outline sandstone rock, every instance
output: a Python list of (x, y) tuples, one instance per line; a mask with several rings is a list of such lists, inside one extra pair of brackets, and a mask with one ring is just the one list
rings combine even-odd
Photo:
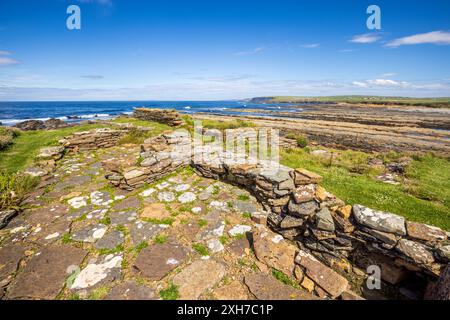
[(58, 119), (52, 118), (45, 121), (44, 120), (44, 125), (47, 130), (52, 129), (56, 129), (66, 127), (69, 125), (64, 121), (60, 119)]
[(316, 187), (315, 198), (320, 202), (324, 202), (328, 198), (328, 194), (324, 188), (320, 186), (318, 186)]
[(279, 225), (281, 229), (282, 227), (283, 229), (287, 228), (293, 228), (300, 227), (304, 224), (305, 220), (301, 218), (291, 216), (287, 215), (288, 216), (285, 216)]
[(154, 290), (144, 285), (138, 284), (133, 281), (127, 281), (112, 288), (110, 292), (105, 298), (105, 300), (158, 300)]
[(160, 201), (165, 202), (171, 202), (175, 200), (175, 195), (174, 193), (169, 191), (170, 192), (162, 192), (158, 193), (157, 197)]
[(349, 219), (350, 216), (352, 212), (352, 207), (351, 205), (347, 205), (342, 207), (341, 207), (336, 210), (337, 214), (341, 217), (345, 219)]
[(405, 219), (397, 215), (391, 213), (373, 210), (369, 208), (359, 205), (353, 205), (353, 213), (355, 218), (358, 223), (364, 226), (377, 230), (384, 232), (393, 233), (400, 235), (406, 235), (405, 223)]
[(420, 223), (407, 221), (406, 225), (407, 231), (409, 237), (429, 242), (441, 241), (447, 239), (447, 236), (445, 232), (439, 228)]
[(267, 224), (268, 214), (267, 212), (253, 212), (251, 216), (252, 221), (259, 224), (265, 225)]
[(104, 237), (96, 242), (94, 246), (97, 249), (106, 249), (111, 250), (115, 249), (119, 245), (123, 244), (124, 240), (124, 236), (122, 232), (115, 230), (113, 230), (105, 235)]
[(409, 240), (405, 239), (401, 239), (398, 243), (396, 247), (397, 250), (413, 260), (415, 262), (419, 264), (430, 264), (434, 262), (434, 258), (431, 250), (427, 247), (419, 243)]
[(310, 294), (301, 290), (296, 289), (288, 285), (282, 283), (270, 275), (262, 273), (253, 273), (245, 276), (245, 283), (251, 292), (257, 299), (262, 300), (317, 300), (317, 298)]
[(355, 228), (351, 222), (347, 219), (345, 219), (335, 213), (332, 213), (332, 216), (334, 220), (335, 224), (336, 227), (337, 225), (337, 228), (345, 233), (352, 233), (355, 229)]
[(294, 260), (296, 254), (298, 250), (296, 247), (286, 242), (281, 235), (278, 235), (266, 229), (253, 231), (253, 243), (255, 254), (259, 261), (263, 262), (269, 266), (285, 273), (286, 275), (291, 276), (295, 267)]
[(171, 126), (177, 126), (182, 125), (183, 121), (180, 115), (177, 111), (173, 109), (168, 109), (146, 108), (140, 107), (142, 108), (135, 108), (133, 115), (134, 117), (142, 120), (153, 121), (170, 125)]
[(224, 250), (224, 247), (221, 242), (217, 239), (211, 239), (207, 241), (207, 246), (209, 250), (211, 253), (215, 253), (220, 252)]
[(324, 208), (319, 211), (318, 211), (314, 217), (316, 225), (316, 228), (326, 231), (334, 232), (335, 228), (334, 222), (330, 212), (327, 208)]
[(64, 153), (64, 147), (60, 146), (52, 146), (54, 147), (49, 147), (43, 148), (41, 149), (36, 157), (36, 158), (40, 160), (45, 160), (52, 159), (59, 160), (62, 156), (63, 151)]
[(144, 241), (146, 241), (150, 240), (159, 234), (164, 228), (164, 226), (148, 223), (140, 221), (136, 221), (130, 225), (130, 230), (129, 228), (131, 238), (134, 245), (138, 245)]
[(109, 213), (110, 220), (112, 225), (124, 225), (132, 223), (137, 220), (138, 215), (136, 211), (113, 211)]
[(173, 283), (178, 286), (181, 299), (190, 300), (198, 299), (202, 293), (211, 288), (222, 279), (226, 272), (225, 267), (221, 264), (218, 263), (213, 260), (197, 260), (184, 269), (173, 278)]
[(141, 205), (141, 202), (137, 197), (133, 196), (128, 198), (127, 198), (117, 203), (115, 203), (112, 209), (115, 211), (133, 210), (133, 209), (137, 210)]
[(319, 207), (318, 203), (315, 200), (298, 204), (297, 204), (292, 200), (288, 203), (288, 208), (289, 214), (303, 218), (305, 218), (314, 214)]
[(305, 169), (299, 168), (294, 171), (293, 176), (295, 185), (317, 184), (318, 184), (322, 181), (322, 177), (319, 175)]
[(304, 288), (310, 293), (314, 291), (315, 285), (315, 284), (309, 277), (305, 276), (304, 275), (303, 279), (300, 284)]
[(139, 254), (135, 262), (133, 267), (143, 275), (151, 280), (160, 280), (166, 276), (171, 271), (184, 262), (187, 256), (187, 250), (180, 244), (176, 242), (168, 242), (163, 244), (155, 244), (142, 250)]
[(84, 250), (65, 245), (60, 246), (48, 246), (38, 253), (34, 255), (25, 268), (16, 278), (14, 282), (9, 288), (7, 296), (10, 299), (54, 299), (63, 287), (65, 279), (68, 276), (67, 271), (70, 266), (79, 265), (87, 254)]
[(298, 204), (306, 202), (308, 202), (314, 199), (316, 191), (316, 186), (313, 184), (309, 184), (307, 185), (301, 185), (295, 189), (295, 190), (292, 194), (294, 201)]
[(90, 289), (112, 282), (120, 277), (121, 273), (121, 264), (123, 259), (121, 254), (116, 255), (110, 254), (105, 256), (100, 256), (97, 258), (90, 261), (85, 268), (83, 268), (80, 272), (75, 278), (72, 284), (70, 284), (70, 289), (75, 290), (83, 290)]
[(13, 273), (16, 272), (19, 265), (20, 260), (25, 257), (26, 247), (20, 244), (12, 244), (0, 248), (0, 280), (2, 280)]
[(196, 200), (196, 195), (192, 192), (185, 192), (178, 197), (178, 201), (181, 203), (187, 203), (192, 202)]
[(71, 199), (68, 200), (68, 204), (72, 207), (76, 209), (78, 209), (87, 205), (87, 200), (90, 199), (86, 196), (81, 196), (83, 197), (75, 197)]
[(232, 253), (238, 257), (242, 257), (246, 255), (246, 251), (250, 249), (250, 245), (249, 241), (246, 237), (242, 237), (244, 238), (237, 239), (231, 242), (228, 246), (228, 250)]
[(107, 230), (107, 226), (102, 224), (99, 224), (95, 225), (89, 225), (77, 231), (72, 234), (72, 240), (82, 242), (93, 243), (102, 238), (103, 237)]
[(163, 219), (168, 218), (171, 216), (171, 212), (170, 212), (166, 209), (166, 205), (162, 203), (153, 203), (145, 206), (143, 211), (140, 215), (141, 218), (158, 219)]
[(229, 284), (225, 285), (214, 290), (214, 297), (218, 300), (248, 300), (248, 295), (247, 290), (244, 286), (243, 284), (236, 280), (234, 280)]
[(296, 263), (305, 268), (306, 275), (310, 278), (323, 289), (329, 293), (332, 297), (336, 297), (346, 290), (348, 286), (348, 281), (333, 270), (320, 262), (314, 257), (310, 254), (302, 250), (301, 249), (295, 259)]

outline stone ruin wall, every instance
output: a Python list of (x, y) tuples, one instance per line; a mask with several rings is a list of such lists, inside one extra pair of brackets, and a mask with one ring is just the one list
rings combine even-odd
[(160, 123), (166, 124), (170, 126), (178, 126), (184, 123), (180, 115), (176, 110), (172, 109), (165, 109), (135, 108), (133, 113), (133, 117), (142, 120), (159, 122)]
[[(107, 179), (116, 187), (131, 190), (152, 182), (180, 168), (191, 165), (198, 174), (233, 184), (249, 190), (265, 208), (264, 212), (254, 213), (251, 218), (262, 225), (267, 225), (277, 234), (264, 246), (258, 244), (268, 237), (266, 231), (253, 231), (253, 245), (258, 259), (290, 276), (307, 278), (315, 292), (324, 297), (344, 297), (352, 280), (370, 265), (381, 266), (381, 278), (385, 287), (394, 293), (403, 290), (403, 295), (409, 295), (413, 298), (450, 299), (450, 241), (447, 233), (438, 228), (419, 223), (407, 221), (402, 217), (391, 213), (378, 211), (359, 205), (348, 205), (321, 187), (321, 177), (304, 169), (294, 169), (266, 161), (249, 164), (241, 164), (231, 155), (208, 147), (200, 148), (198, 152), (208, 156), (211, 161), (199, 161), (190, 155), (191, 142), (188, 134), (172, 133), (149, 139), (141, 146), (141, 155), (138, 161), (127, 161), (103, 162)], [(73, 135), (61, 141), (62, 146), (43, 148), (38, 157), (38, 163), (54, 164), (67, 151), (88, 150), (113, 146), (127, 130), (98, 129)], [(279, 236), (296, 244), (285, 245), (279, 249)], [(416, 288), (402, 287), (405, 282)], [(267, 248), (271, 250), (270, 254), (266, 252)]]
[[(190, 139), (188, 135), (173, 133), (149, 139), (142, 145), (140, 162), (133, 166), (123, 167), (117, 163), (103, 163), (108, 172), (106, 176), (114, 186), (130, 190), (152, 182), (182, 167), (191, 165), (197, 173), (205, 177), (221, 180), (244, 188), (252, 192), (267, 211), (254, 214), (252, 218), (259, 223), (268, 225), (273, 231), (296, 244), (295, 253), (287, 256), (288, 249), (277, 258), (266, 261), (269, 266), (281, 270), (291, 276), (295, 273), (309, 274), (313, 281), (313, 287), (325, 290), (325, 296), (338, 297), (346, 290), (348, 281), (371, 265), (381, 266), (381, 278), (391, 292), (402, 290), (403, 295), (419, 298), (450, 298), (449, 282), (450, 243), (446, 232), (438, 228), (419, 223), (407, 221), (402, 217), (391, 213), (378, 211), (359, 205), (349, 206), (320, 186), (321, 177), (304, 169), (294, 169), (264, 161), (253, 164), (239, 164), (230, 154), (217, 152), (214, 148), (204, 147), (196, 151), (208, 155), (212, 161), (197, 161), (194, 156), (189, 158)], [(291, 259), (296, 268), (284, 269), (281, 260)], [(401, 287), (406, 280), (413, 287)], [(258, 252), (255, 240), (255, 250), (259, 260)], [(262, 236), (256, 232), (253, 238)], [(323, 277), (313, 276), (319, 272)]]

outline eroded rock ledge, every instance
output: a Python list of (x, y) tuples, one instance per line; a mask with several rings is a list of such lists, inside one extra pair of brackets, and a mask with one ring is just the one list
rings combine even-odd
[(180, 115), (176, 110), (172, 109), (139, 108), (135, 108), (133, 115), (136, 118), (142, 120), (153, 121), (166, 124), (172, 126), (180, 126), (183, 122)]

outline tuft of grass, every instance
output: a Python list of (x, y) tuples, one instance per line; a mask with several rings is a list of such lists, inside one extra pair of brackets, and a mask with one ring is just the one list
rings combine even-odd
[(63, 244), (67, 244), (73, 241), (71, 239), (71, 235), (70, 233), (66, 233), (62, 235), (61, 240)]
[(209, 223), (205, 220), (203, 219), (199, 219), (201, 220), (198, 220), (198, 225), (201, 227), (203, 227), (207, 225)]
[(239, 200), (243, 201), (247, 201), (251, 198), (249, 197), (251, 196), (247, 195), (243, 194), (245, 195), (239, 195), (238, 198)]
[(1, 127), (0, 125), (0, 151), (7, 148), (9, 146), (13, 143), (14, 138), (18, 137), (19, 136), (21, 132), (19, 129), (11, 127)]
[(193, 249), (202, 256), (209, 256), (209, 250), (204, 245), (197, 243), (198, 244), (193, 244)]
[(123, 245), (119, 245), (112, 249), (98, 249), (97, 252), (101, 255), (113, 254), (125, 251)]
[(167, 242), (167, 236), (162, 234), (159, 235), (154, 238), (155, 243), (159, 244), (163, 244)]
[(287, 285), (291, 286), (295, 288), (299, 288), (299, 285), (293, 280), (281, 271), (274, 269), (272, 269), (271, 273), (273, 277), (274, 277), (281, 282)]
[(301, 148), (304, 148), (308, 146), (309, 142), (308, 138), (302, 135), (293, 133), (288, 133), (285, 137), (289, 139), (292, 139), (296, 141), (297, 142), (297, 146)]
[(160, 297), (164, 300), (176, 300), (179, 298), (179, 294), (178, 287), (172, 283), (170, 283), (168, 287), (165, 289), (160, 291)]
[(13, 209), (17, 209), (20, 207), (20, 203), (23, 199), (25, 195), (31, 191), (38, 183), (39, 179), (30, 176), (25, 174), (9, 173), (5, 171), (0, 170), (0, 210)]
[(242, 213), (242, 215), (245, 219), (246, 218), (250, 219), (251, 217), (251, 213), (247, 212), (243, 212), (245, 213)]

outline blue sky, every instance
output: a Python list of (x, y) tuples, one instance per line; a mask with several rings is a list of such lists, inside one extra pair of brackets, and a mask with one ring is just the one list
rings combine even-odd
[[(236, 99), (258, 96), (283, 95), (318, 95), (367, 94), (417, 96), (450, 96), (450, 1), (366, 1), (362, 0), (320, 1), (244, 1), (150, 0), (146, 1), (102, 0), (44, 0), (40, 1), (0, 0), (0, 100), (203, 100)], [(380, 7), (382, 28), (378, 32), (366, 28), (366, 8), (373, 3)], [(81, 10), (81, 30), (68, 30), (66, 26), (67, 6), (77, 4)]]

